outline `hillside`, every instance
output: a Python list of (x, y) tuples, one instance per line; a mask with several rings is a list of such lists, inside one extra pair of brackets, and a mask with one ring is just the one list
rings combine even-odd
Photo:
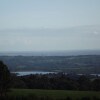
[(94, 74), (100, 73), (100, 55), (82, 55), (80, 56), (0, 56), (0, 60), (4, 61), (5, 64), (9, 67), (10, 71), (49, 71), (64, 72), (71, 73), (69, 72), (82, 73)]

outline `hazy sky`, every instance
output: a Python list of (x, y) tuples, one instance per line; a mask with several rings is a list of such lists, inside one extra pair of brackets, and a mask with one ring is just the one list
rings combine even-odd
[(53, 51), (60, 50), (71, 50), (96, 49), (100, 49), (100, 44), (99, 46), (100, 40), (100, 0), (0, 0), (0, 51), (48, 51), (55, 50)]

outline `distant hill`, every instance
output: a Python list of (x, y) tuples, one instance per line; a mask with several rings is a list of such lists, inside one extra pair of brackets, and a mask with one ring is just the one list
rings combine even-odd
[(4, 63), (8, 66), (11, 71), (50, 71), (63, 72), (72, 73), (76, 73), (80, 74), (78, 73), (85, 74), (83, 73), (90, 74), (100, 74), (100, 55), (80, 55), (76, 56), (0, 56), (0, 60), (4, 61)]
[(100, 50), (67, 50), (65, 51), (35, 51), (37, 52), (33, 51), (24, 51), (20, 52), (22, 51), (18, 52), (14, 52), (16, 51), (10, 52), (0, 52), (0, 56), (72, 56), (85, 55), (100, 55)]

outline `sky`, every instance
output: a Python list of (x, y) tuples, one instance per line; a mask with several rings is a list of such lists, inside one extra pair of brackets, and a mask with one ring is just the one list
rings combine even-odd
[(100, 50), (100, 44), (99, 46), (100, 40), (100, 0), (0, 0), (0, 51), (55, 51), (76, 50)]

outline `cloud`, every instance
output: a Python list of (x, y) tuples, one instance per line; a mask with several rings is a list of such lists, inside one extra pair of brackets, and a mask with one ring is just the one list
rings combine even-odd
[(34, 51), (32, 50), (36, 51), (47, 50), (45, 51), (56, 50), (65, 50), (88, 49), (93, 49), (100, 48), (99, 42), (100, 44), (100, 38), (99, 31), (95, 29), (96, 30), (90, 28), (88, 29), (82, 28), (78, 27), (80, 28), (63, 29), (38, 29), (30, 29), (32, 30), (27, 29), (23, 30), (25, 29), (9, 30), (10, 31), (4, 30), (0, 31), (0, 45), (1, 49), (0, 50), (3, 51), (7, 50), (10, 51)]
[(95, 35), (99, 35), (99, 32), (98, 31), (94, 31), (93, 34)]

